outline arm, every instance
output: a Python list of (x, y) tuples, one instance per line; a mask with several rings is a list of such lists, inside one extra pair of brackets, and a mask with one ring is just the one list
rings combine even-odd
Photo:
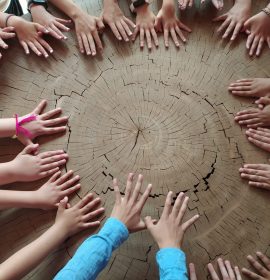
[[(93, 222), (86, 222), (90, 219), (86, 217), (91, 214), (91, 218), (94, 218), (102, 213), (104, 211), (103, 207), (90, 213), (93, 207), (92, 195), (88, 195), (81, 201), (74, 206), (66, 210), (68, 201), (67, 197), (60, 202), (56, 218), (55, 224), (37, 239), (25, 247), (20, 250), (0, 265), (0, 279), (5, 280), (11, 280), (20, 279), (33, 269), (37, 265), (54, 249), (58, 246), (68, 237), (84, 229), (99, 225), (99, 221)], [(80, 210), (85, 209), (84, 213)]]
[(73, 257), (60, 272), (56, 275), (55, 280), (69, 279), (80, 280), (86, 279), (90, 280), (94, 280), (103, 268), (105, 267), (109, 260), (113, 251), (121, 245), (129, 236), (129, 232), (133, 232), (141, 230), (145, 228), (145, 224), (140, 217), (142, 210), (151, 190), (151, 186), (150, 184), (139, 199), (139, 195), (143, 180), (142, 174), (141, 176), (140, 174), (135, 188), (132, 188), (133, 174), (130, 174), (128, 178), (125, 196), (122, 198), (115, 178), (114, 182), (114, 186), (116, 198), (115, 204), (111, 216), (98, 234), (91, 237), (84, 242), (81, 245)]
[(188, 280), (185, 255), (181, 249), (185, 231), (199, 218), (199, 214), (194, 216), (185, 222), (181, 222), (187, 209), (189, 197), (186, 197), (181, 191), (172, 207), (172, 201), (173, 193), (169, 192), (166, 199), (164, 209), (160, 219), (157, 224), (153, 224), (151, 217), (146, 217), (145, 222), (148, 229), (160, 248), (156, 256), (157, 261), (159, 268), (161, 280), (177, 280), (179, 279)]
[(4, 119), (0, 119), (0, 138), (7, 137), (11, 137), (15, 135), (16, 133), (16, 125), (15, 118), (2, 118)]

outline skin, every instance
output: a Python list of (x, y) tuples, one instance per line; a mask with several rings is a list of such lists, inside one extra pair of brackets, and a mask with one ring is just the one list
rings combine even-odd
[[(62, 125), (68, 122), (68, 116), (56, 118), (52, 118), (54, 117), (62, 112), (61, 108), (54, 109), (49, 111), (45, 113), (42, 113), (47, 105), (47, 100), (42, 100), (32, 112), (22, 117), (19, 117), (19, 121), (30, 115), (36, 115), (38, 119), (21, 125), (22, 127), (27, 129), (31, 133), (31, 137), (29, 138), (23, 134), (16, 135), (18, 139), (22, 144), (27, 145), (32, 144), (34, 139), (40, 136), (45, 135), (49, 135), (58, 133), (62, 133), (66, 131), (66, 125)], [(4, 119), (0, 119), (0, 137), (11, 137), (16, 134), (16, 123), (14, 118), (6, 118)]]
[(59, 171), (52, 176), (47, 182), (38, 189), (34, 191), (20, 191), (0, 190), (0, 208), (2, 209), (15, 207), (18, 208), (32, 208), (49, 209), (53, 209), (58, 206), (60, 201), (66, 196), (72, 195), (72, 194), (80, 189), (80, 184), (77, 184), (80, 179), (78, 175), (73, 177), (73, 171), (70, 171), (65, 174), (61, 176), (61, 172)]
[(81, 53), (94, 56), (99, 52), (101, 53), (103, 50), (103, 46), (100, 37), (99, 32), (103, 30), (104, 26), (102, 19), (88, 14), (81, 9), (74, 3), (70, 0), (50, 0), (50, 2), (60, 10), (70, 17), (74, 23), (79, 48)]
[[(264, 44), (266, 43), (270, 49), (270, 18), (266, 13), (262, 12), (260, 12), (249, 19), (245, 22), (244, 27), (245, 30), (248, 35), (248, 37), (246, 43), (246, 47), (249, 52), (250, 57), (254, 55), (258, 56), (261, 54)], [(270, 5), (267, 6), (270, 7)]]
[(268, 105), (261, 109), (254, 108), (241, 111), (236, 114), (235, 121), (239, 123), (238, 124), (242, 126), (246, 126), (249, 128), (266, 127), (270, 126), (270, 105)]
[[(16, 37), (15, 36), (17, 35), (14, 32), (14, 27), (8, 27), (1, 29), (0, 27), (0, 48), (7, 49), (8, 47), (8, 45), (3, 41), (9, 39)], [(2, 54), (0, 52), (0, 59), (2, 58)]]
[(37, 23), (29, 22), (20, 17), (15, 16), (11, 16), (8, 20), (7, 25), (10, 26), (14, 27), (18, 39), (26, 54), (29, 54), (31, 49), (36, 55), (40, 56), (44, 56), (46, 58), (50, 57), (48, 53), (52, 53), (54, 51), (53, 50), (49, 44), (43, 39), (42, 38), (42, 34), (48, 34), (49, 32), (46, 28), (41, 25)]
[(246, 135), (247, 135), (249, 141), (258, 147), (268, 152), (270, 152), (270, 130), (265, 128), (258, 128), (256, 129), (250, 129), (246, 131)]
[(68, 154), (65, 154), (63, 150), (59, 150), (40, 153), (38, 153), (39, 144), (32, 144), (26, 147), (25, 147), (23, 151), (16, 156), (12, 161), (0, 164), (0, 184), (3, 185), (15, 182), (29, 182), (38, 180), (54, 174), (59, 171), (59, 167), (65, 164), (68, 158)]
[(251, 0), (235, 0), (234, 6), (226, 13), (220, 16), (216, 17), (213, 21), (220, 22), (218, 21), (223, 21), (223, 22), (217, 31), (218, 33), (223, 34), (222, 37), (224, 39), (228, 38), (231, 34), (231, 36), (230, 40), (235, 40), (235, 39), (241, 31), (243, 28), (244, 24), (249, 17), (250, 17), (251, 11)]
[(190, 219), (183, 223), (183, 218), (186, 212), (188, 204), (189, 198), (184, 195), (184, 193), (180, 193), (177, 198), (173, 207), (172, 204), (173, 192), (170, 191), (167, 196), (162, 214), (160, 220), (155, 224), (150, 216), (147, 216), (145, 219), (146, 226), (152, 236), (157, 243), (160, 249), (165, 248), (181, 248), (183, 243), (184, 235), (188, 228), (195, 223), (195, 222), (199, 217), (199, 215), (195, 215)]
[(48, 30), (50, 35), (57, 39), (61, 40), (63, 39), (67, 39), (67, 37), (61, 32), (67, 32), (70, 30), (66, 25), (70, 24), (72, 20), (61, 19), (63, 18), (58, 18), (49, 13), (44, 7), (40, 5), (36, 5), (32, 4), (30, 8), (31, 13), (33, 22), (37, 23), (43, 26)]
[[(213, 263), (209, 263), (207, 266), (208, 270), (212, 280), (221, 280), (219, 279), (226, 280), (242, 280), (242, 278), (238, 267), (236, 265), (233, 269), (229, 260), (222, 261), (224, 260), (220, 258), (217, 261), (218, 265), (222, 278), (219, 277), (212, 264)], [(189, 268), (190, 280), (197, 280), (196, 272), (195, 271), (195, 267), (193, 263), (189, 263)]]
[(152, 39), (153, 39), (155, 46), (158, 47), (159, 43), (158, 44), (158, 39), (154, 26), (155, 21), (156, 17), (155, 16), (148, 5), (144, 5), (136, 10), (137, 13), (136, 18), (136, 27), (132, 36), (132, 38), (133, 42), (138, 35), (140, 38), (140, 47), (143, 48), (144, 46), (144, 40), (146, 39), (148, 49), (151, 50), (152, 48)]
[[(193, 6), (194, 2), (194, 0), (178, 0), (179, 7), (181, 10), (185, 10), (187, 7), (191, 8)], [(212, 0), (212, 4), (214, 5), (216, 9), (220, 10), (222, 9), (224, 5), (223, 0)], [(205, 2), (205, 0), (201, 0), (201, 4), (204, 4)]]
[(102, 18), (105, 24), (107, 24), (110, 28), (115, 36), (119, 41), (123, 40), (127, 42), (129, 41), (129, 37), (133, 34), (132, 33), (131, 29), (134, 29), (136, 26), (131, 20), (124, 15), (119, 6), (117, 0), (104, 0), (104, 6), (102, 14)]
[(252, 256), (250, 255), (247, 256), (247, 259), (251, 266), (255, 271), (255, 272), (252, 271), (246, 268), (243, 268), (242, 270), (243, 274), (249, 278), (249, 279), (260, 280), (269, 280), (270, 278), (270, 259), (265, 255), (261, 252), (256, 252), (256, 254), (258, 261)]
[(244, 167), (239, 169), (240, 175), (242, 179), (248, 180), (249, 185), (255, 187), (270, 190), (270, 165), (266, 164), (245, 164)]
[(247, 79), (242, 79), (238, 80), (235, 82), (231, 83), (228, 89), (233, 95), (247, 97), (265, 97), (269, 95), (270, 93), (270, 78), (249, 78), (251, 79), (245, 78)]
[(125, 195), (121, 196), (119, 188), (117, 179), (113, 179), (113, 183), (115, 195), (115, 204), (111, 214), (111, 217), (115, 218), (119, 220), (124, 224), (125, 224), (128, 229), (130, 233), (136, 232), (142, 230), (146, 228), (146, 224), (141, 217), (141, 213), (144, 206), (148, 198), (152, 188), (150, 183), (141, 195), (141, 191), (143, 182), (143, 175), (140, 174), (134, 188), (134, 174), (130, 173), (128, 176), (127, 182), (125, 190)]
[(181, 29), (191, 33), (191, 29), (189, 28), (180, 21), (178, 19), (176, 15), (174, 4), (175, 3), (171, 0), (164, 0), (161, 8), (157, 15), (155, 23), (155, 27), (157, 31), (162, 32), (163, 29), (164, 37), (164, 41), (165, 47), (169, 47), (169, 34), (174, 42), (174, 43), (176, 47), (180, 47), (180, 45), (178, 37), (180, 38), (182, 42), (186, 43), (186, 39), (184, 35), (181, 30)]
[[(50, 252), (54, 250), (69, 237), (85, 229), (99, 226), (101, 222), (96, 219), (104, 212), (104, 208), (95, 209), (100, 201), (99, 198), (94, 200), (92, 193), (86, 196), (79, 202), (72, 207), (68, 207), (68, 198), (66, 197), (60, 201), (54, 225), (52, 226), (38, 238), (14, 254), (0, 265), (0, 278), (7, 280), (14, 280), (22, 278), (42, 261)], [(17, 266), (14, 266), (15, 262)]]

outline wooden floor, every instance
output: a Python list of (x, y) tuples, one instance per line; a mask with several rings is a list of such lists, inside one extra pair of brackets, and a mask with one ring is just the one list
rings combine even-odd
[[(71, 157), (65, 169), (72, 169), (81, 176), (82, 189), (72, 202), (90, 192), (100, 195), (109, 215), (115, 198), (111, 186), (113, 177), (119, 177), (123, 190), (127, 173), (131, 171), (145, 174), (146, 183), (151, 182), (153, 186), (152, 195), (145, 209), (145, 213), (158, 218), (161, 213), (166, 194), (170, 189), (177, 193), (184, 191), (191, 197), (189, 216), (199, 212), (201, 217), (186, 235), (184, 246), (188, 261), (196, 264), (199, 279), (207, 279), (206, 264), (222, 256), (240, 266), (247, 265), (245, 256), (259, 249), (269, 254), (270, 193), (250, 188), (239, 176), (238, 169), (244, 163), (266, 163), (268, 155), (250, 144), (245, 137), (245, 130), (234, 123), (234, 114), (240, 110), (252, 106), (252, 101), (233, 97), (227, 92), (228, 83), (237, 79), (248, 77), (270, 77), (270, 54), (266, 50), (259, 60), (246, 56), (244, 34), (234, 45), (221, 41), (215, 34), (216, 25), (211, 22), (215, 12), (209, 6), (200, 11), (194, 9), (186, 13), (184, 20), (193, 30), (186, 46), (181, 46), (179, 52), (173, 45), (166, 51), (160, 36), (160, 48), (149, 53), (146, 49), (140, 52), (139, 43), (117, 43), (108, 29), (103, 36), (105, 48), (104, 54), (95, 58), (80, 55), (77, 48), (74, 32), (70, 33), (67, 42), (54, 42), (54, 55), (47, 60), (24, 55), (22, 49), (13, 44), (0, 63), (0, 117), (28, 113), (42, 99), (49, 100), (49, 109), (61, 106), (69, 118), (69, 131), (62, 137), (39, 139), (43, 150), (64, 148)], [(113, 256), (109, 264), (98, 279), (131, 279), (158, 279), (155, 257), (157, 246), (147, 232), (134, 234)], [(0, 213), (0, 257), (2, 261), (20, 248), (36, 238), (53, 223), (55, 212), (51, 211), (11, 209)], [(55, 251), (36, 269), (24, 279), (50, 279), (73, 254), (79, 244), (90, 232), (85, 232), (72, 238)], [(6, 161), (13, 157), (23, 148), (16, 140), (0, 140), (0, 161)], [(99, 15), (102, 2), (86, 1), (80, 4), (91, 14)], [(31, 184), (17, 184), (8, 187), (25, 190), (40, 186), (42, 182)], [(260, 9), (254, 6), (254, 12)]]

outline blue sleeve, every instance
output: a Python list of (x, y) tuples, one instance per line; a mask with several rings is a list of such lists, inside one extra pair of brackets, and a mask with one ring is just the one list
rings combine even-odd
[(160, 280), (188, 280), (185, 255), (183, 251), (177, 248), (165, 248), (159, 250), (156, 255), (156, 260), (159, 266)]
[(118, 220), (114, 218), (109, 218), (99, 232), (99, 233), (90, 237), (83, 242), (77, 250), (75, 254), (72, 258), (58, 273), (53, 280), (90, 280), (95, 279), (100, 272), (107, 264), (111, 256), (113, 251), (117, 248), (128, 238), (129, 234), (128, 230), (124, 224)]

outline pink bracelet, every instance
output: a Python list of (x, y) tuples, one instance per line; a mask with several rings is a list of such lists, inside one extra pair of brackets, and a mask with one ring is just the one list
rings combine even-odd
[(31, 115), (24, 118), (20, 121), (19, 122), (19, 118), (17, 114), (15, 114), (16, 126), (16, 136), (20, 135), (18, 134), (22, 134), (26, 137), (30, 139), (31, 139), (32, 135), (32, 133), (28, 130), (27, 129), (22, 127), (21, 125), (22, 125), (29, 122), (33, 121), (37, 119), (37, 116), (35, 115)]

